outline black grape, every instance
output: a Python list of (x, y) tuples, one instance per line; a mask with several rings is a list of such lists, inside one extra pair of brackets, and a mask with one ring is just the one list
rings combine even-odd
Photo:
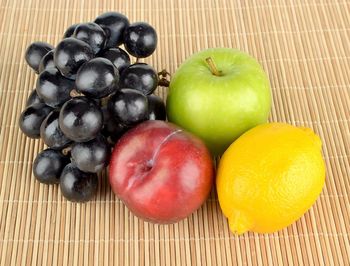
[(108, 109), (112, 116), (121, 123), (127, 125), (133, 125), (140, 122), (145, 121), (148, 117), (148, 100), (146, 96), (142, 93), (137, 90), (131, 89), (125, 88), (127, 89), (122, 89), (110, 97), (108, 104)]
[(158, 77), (156, 72), (150, 65), (143, 63), (135, 63), (124, 70), (120, 78), (120, 87), (125, 88), (130, 88), (135, 89), (147, 95), (151, 94), (157, 87), (158, 83)]
[(87, 173), (80, 170), (75, 166), (71, 163), (66, 165), (61, 174), (60, 179), (60, 185), (61, 191), (64, 197), (68, 200), (75, 202), (86, 202), (90, 200), (94, 197), (97, 192), (98, 184), (98, 179), (96, 173)]
[(120, 74), (122, 73), (124, 69), (128, 67), (130, 64), (130, 58), (129, 56), (123, 49), (119, 48), (111, 48), (107, 50), (105, 50), (99, 55), (111, 61), (118, 70)]
[(60, 111), (56, 109), (51, 112), (45, 119), (42, 123), (40, 129), (40, 135), (46, 145), (54, 149), (62, 149), (68, 146), (71, 142), (71, 140), (66, 137), (63, 133), (59, 127), (59, 115)]
[(94, 22), (102, 27), (102, 28), (105, 32), (107, 39), (105, 46), (105, 48), (113, 48), (123, 43), (123, 35), (125, 30), (129, 25), (129, 21), (126, 16), (120, 13), (116, 12), (107, 12), (100, 15), (96, 18)]
[(68, 157), (64, 156), (60, 151), (54, 150), (49, 148), (44, 150), (38, 154), (33, 164), (33, 173), (37, 180), (42, 183), (48, 184), (52, 184), (59, 183), (60, 176), (63, 169), (70, 161)]
[(38, 77), (36, 85), (36, 90), (40, 98), (49, 106), (56, 107), (60, 106), (64, 103), (71, 98), (70, 93), (74, 87), (74, 81), (64, 77), (61, 74), (56, 68), (52, 68), (43, 71)]
[(30, 106), (25, 109), (21, 114), (19, 120), (19, 124), (20, 128), (25, 135), (31, 138), (39, 138), (40, 136), (40, 127), (43, 121), (50, 112), (51, 112), (52, 108), (42, 103), (38, 103)]
[(76, 74), (82, 64), (92, 59), (94, 55), (92, 48), (88, 44), (83, 41), (71, 37), (64, 39), (59, 43), (55, 49), (54, 54), (54, 63), (61, 73), (64, 76), (71, 79), (75, 79)]
[(98, 24), (91, 22), (87, 23), (84, 23), (80, 24), (75, 28), (73, 36), (74, 37), (85, 42), (90, 45), (95, 55), (96, 54), (98, 53), (104, 48), (106, 40), (106, 36), (104, 31)]
[(77, 89), (85, 95), (89, 97), (98, 98), (102, 98), (107, 96), (117, 89), (118, 84), (119, 80), (119, 76), (117, 68), (108, 60), (102, 57), (98, 57), (93, 59), (81, 66), (77, 74), (75, 83)]
[(93, 101), (85, 97), (75, 97), (65, 103), (62, 107), (60, 111), (59, 118), (59, 126), (63, 133), (70, 139), (77, 142), (83, 142), (88, 141), (96, 137), (100, 131), (103, 125), (103, 119), (102, 112), (99, 106)]
[(55, 48), (51, 45), (47, 43), (43, 42), (35, 42), (31, 44), (30, 44), (25, 53), (25, 59), (29, 66), (37, 73), (39, 72), (39, 66), (41, 59), (51, 50)]
[(155, 50), (157, 45), (157, 34), (155, 30), (152, 26), (147, 23), (143, 22), (137, 22), (129, 25), (129, 27), (125, 30), (124, 37), (124, 45), (127, 51), (132, 55), (138, 58), (143, 58), (147, 57), (152, 54)]
[(108, 165), (109, 158), (110, 154), (110, 148), (107, 140), (101, 135), (96, 138), (87, 142), (81, 143), (74, 143), (71, 147), (71, 151), (72, 161), (81, 171), (90, 172), (96, 173), (100, 171), (106, 166)]
[(55, 68), (54, 60), (53, 58), (54, 50), (50, 50), (41, 60), (39, 66), (39, 73), (40, 73), (47, 69), (54, 68)]
[(155, 95), (148, 95), (148, 103), (149, 103), (148, 107), (149, 111), (149, 115), (148, 119), (151, 120), (166, 120), (166, 108), (163, 100), (159, 97)]
[(38, 96), (37, 91), (34, 89), (30, 94), (26, 102), (26, 107), (39, 103), (44, 103), (42, 99)]

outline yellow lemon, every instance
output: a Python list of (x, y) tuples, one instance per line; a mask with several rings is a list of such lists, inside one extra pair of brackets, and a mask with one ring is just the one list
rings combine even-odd
[(322, 157), (321, 148), (322, 144), (318, 136), (310, 128), (299, 128), (285, 123), (270, 123), (258, 126), (248, 131), (235, 141), (226, 151), (221, 158), (218, 169), (216, 182), (219, 202), (223, 212), (229, 221), (230, 230), (235, 233), (241, 234), (247, 231), (262, 233), (273, 232), (281, 229), (289, 225), (301, 217), (311, 206), (315, 202), (322, 190), (325, 180), (325, 165)]

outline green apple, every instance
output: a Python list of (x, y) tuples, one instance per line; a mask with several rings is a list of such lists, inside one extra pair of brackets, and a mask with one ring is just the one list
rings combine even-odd
[(166, 105), (168, 118), (172, 122), (193, 133), (203, 140), (214, 155), (221, 155), (233, 141), (246, 131), (260, 124), (267, 122), (271, 106), (271, 92), (268, 78), (260, 64), (251, 56), (241, 51), (228, 48), (212, 48), (194, 54), (182, 64), (171, 79)]

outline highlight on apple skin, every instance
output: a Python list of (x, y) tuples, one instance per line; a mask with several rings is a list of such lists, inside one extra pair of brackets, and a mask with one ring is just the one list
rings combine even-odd
[(125, 133), (115, 146), (111, 157), (109, 173), (109, 179), (112, 189), (116, 194), (135, 215), (147, 221), (159, 223), (174, 223), (187, 217), (201, 206), (207, 198), (212, 188), (214, 177), (214, 169), (211, 155), (203, 142), (197, 137), (170, 123), (162, 121), (146, 121)]

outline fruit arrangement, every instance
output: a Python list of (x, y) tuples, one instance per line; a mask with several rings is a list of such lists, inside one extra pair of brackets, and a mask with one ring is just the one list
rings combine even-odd
[[(113, 191), (135, 215), (147, 221), (162, 223), (173, 223), (185, 218), (201, 206), (205, 202), (215, 182), (220, 205), (232, 232), (240, 234), (249, 231), (264, 233), (277, 231), (289, 225), (302, 216), (316, 200), (322, 190), (325, 179), (325, 166), (322, 156), (320, 139), (312, 130), (281, 123), (267, 123), (271, 107), (271, 94), (268, 78), (260, 64), (251, 56), (243, 52), (228, 48), (213, 48), (196, 53), (182, 64), (169, 81), (165, 78), (170, 74), (164, 70), (158, 73), (149, 65), (139, 62), (140, 58), (148, 57), (155, 51), (157, 44), (157, 34), (153, 27), (144, 22), (130, 23), (124, 15), (112, 11), (99, 16), (92, 22), (72, 25), (65, 32), (62, 40), (55, 48), (44, 42), (35, 42), (28, 47), (25, 58), (28, 64), (38, 75), (36, 87), (30, 95), (19, 121), (20, 128), (28, 137), (35, 138), (41, 137), (48, 148), (37, 155), (33, 165), (33, 174), (39, 182), (50, 184), (59, 183), (62, 194), (69, 201), (88, 202), (96, 193), (98, 185), (98, 173), (109, 165), (109, 182)], [(152, 93), (159, 85), (169, 87), (166, 107), (162, 99)], [(222, 155), (214, 182), (213, 156)], [(132, 65), (130, 55), (138, 59)]]
[(321, 140), (311, 130), (280, 123), (266, 123), (271, 107), (271, 97), (268, 79), (262, 68), (255, 59), (240, 51), (227, 48), (212, 48), (194, 54), (182, 64), (173, 76), (170, 83), (166, 106), (168, 119), (203, 139), (213, 155), (222, 155), (217, 169), (216, 186), (219, 202), (224, 215), (228, 218), (229, 226), (232, 232), (240, 234), (250, 231), (261, 233), (275, 232), (289, 225), (301, 217), (313, 204), (321, 192), (325, 181), (325, 168), (321, 150)]
[[(28, 64), (38, 75), (35, 89), (31, 93), (26, 103), (26, 109), (20, 114), (19, 125), (23, 133), (30, 138), (41, 138), (48, 148), (38, 154), (33, 165), (33, 173), (37, 180), (46, 184), (60, 184), (61, 192), (68, 200), (83, 202), (90, 200), (97, 193), (98, 181), (97, 174), (109, 164), (111, 149), (117, 140), (128, 130), (146, 120), (166, 119), (165, 106), (161, 98), (152, 94), (159, 84), (158, 74), (151, 65), (139, 62), (140, 58), (148, 57), (155, 51), (157, 44), (157, 33), (152, 26), (144, 22), (130, 23), (127, 17), (117, 12), (110, 12), (99, 15), (93, 22), (71, 25), (63, 35), (63, 39), (55, 46), (42, 42), (34, 42), (26, 50), (25, 59)], [(136, 57), (136, 62), (132, 64), (130, 56)], [(122, 43), (127, 51), (119, 47)]]

